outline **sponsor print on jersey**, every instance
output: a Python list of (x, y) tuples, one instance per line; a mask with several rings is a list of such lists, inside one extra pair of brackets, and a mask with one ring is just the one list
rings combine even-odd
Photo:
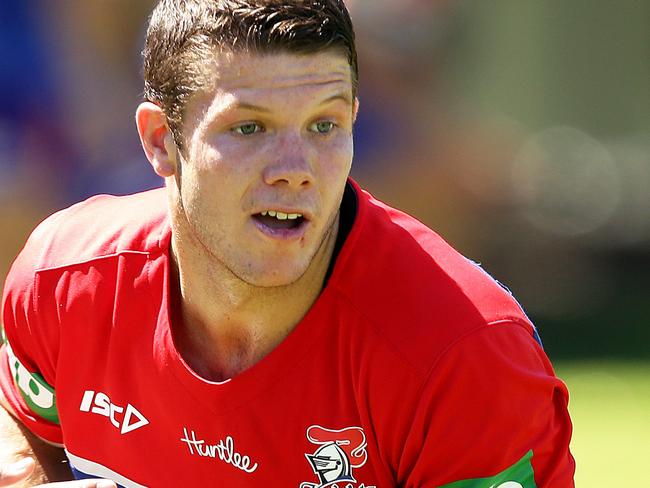
[(207, 458), (216, 459), (246, 473), (251, 474), (255, 472), (258, 467), (258, 463), (251, 460), (248, 455), (242, 454), (235, 449), (235, 442), (232, 436), (228, 435), (225, 439), (221, 439), (216, 443), (208, 443), (203, 438), (198, 438), (194, 430), (183, 427), (183, 436), (180, 440), (187, 445), (191, 456), (195, 456)]
[(25, 367), (15, 355), (9, 343), (6, 341), (6, 349), (11, 373), (15, 383), (29, 409), (38, 416), (52, 423), (59, 424), (59, 420), (56, 405), (54, 388), (48, 384), (42, 376), (36, 372), (32, 373)]
[(105, 393), (86, 390), (83, 395), (79, 409), (82, 412), (87, 412), (107, 417), (112, 425), (123, 435), (149, 424), (149, 421), (134, 407), (130, 403), (123, 407), (112, 403), (109, 397)]
[(534, 452), (531, 449), (523, 458), (513, 465), (500, 473), (494, 476), (486, 478), (481, 478), (459, 481), (445, 485), (440, 488), (537, 488), (534, 479), (534, 473), (531, 461)]
[(362, 427), (350, 427), (338, 430), (325, 428), (317, 425), (308, 427), (306, 435), (309, 441), (319, 447), (311, 454), (304, 454), (318, 479), (318, 482), (302, 482), (299, 488), (376, 488), (373, 486), (358, 484), (353, 475), (353, 470), (360, 468), (366, 463), (368, 455), (366, 449), (366, 439)]

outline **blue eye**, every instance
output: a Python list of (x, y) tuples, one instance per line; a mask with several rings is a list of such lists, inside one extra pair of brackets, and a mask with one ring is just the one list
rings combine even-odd
[(313, 124), (312, 125), (310, 129), (314, 132), (316, 132), (320, 134), (327, 134), (331, 132), (335, 127), (334, 123), (330, 121), (320, 121)]
[(255, 133), (263, 131), (263, 127), (256, 123), (247, 123), (234, 128), (233, 131), (239, 134), (244, 135), (251, 135)]

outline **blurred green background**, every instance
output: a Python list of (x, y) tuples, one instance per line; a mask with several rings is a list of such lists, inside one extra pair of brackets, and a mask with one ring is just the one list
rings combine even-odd
[[(574, 434), (572, 448), (577, 461), (578, 487), (650, 486), (646, 459), (650, 451), (650, 285), (650, 3), (646, 0), (495, 0), (347, 0), (357, 29), (361, 72), (361, 113), (356, 129), (355, 177), (380, 198), (417, 216), (512, 290), (537, 325), (549, 355), (570, 389)], [(0, 280), (31, 230), (48, 213), (95, 193), (127, 193), (160, 185), (141, 152), (132, 117), (143, 92), (139, 53), (152, 0), (1, 0), (0, 13)]]
[(649, 452), (650, 426), (649, 414), (650, 410), (650, 366), (649, 362), (601, 361), (592, 360), (581, 362), (557, 362), (556, 371), (566, 382), (571, 392), (570, 409), (574, 426), (574, 433), (571, 448), (577, 463), (576, 487), (609, 487), (628, 486), (641, 487), (650, 486), (647, 462)]

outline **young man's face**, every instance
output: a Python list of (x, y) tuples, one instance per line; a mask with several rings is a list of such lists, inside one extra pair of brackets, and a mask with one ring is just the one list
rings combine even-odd
[(217, 260), (245, 282), (259, 286), (280, 286), (293, 283), (303, 275), (312, 263), (319, 262), (337, 227), (339, 207), (352, 160), (353, 151), (352, 128), (357, 105), (352, 96), (350, 67), (345, 56), (334, 51), (308, 55), (280, 53), (261, 55), (245, 53), (219, 53), (212, 68), (214, 85), (191, 101), (183, 117), (187, 151), (180, 165), (179, 177), (182, 206), (177, 217), (186, 219), (184, 226), (194, 244), (204, 255)]

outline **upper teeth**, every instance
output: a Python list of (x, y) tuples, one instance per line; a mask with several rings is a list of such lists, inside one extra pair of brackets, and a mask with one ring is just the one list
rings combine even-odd
[(280, 220), (294, 220), (304, 216), (301, 214), (289, 214), (277, 211), (269, 210), (270, 211), (265, 211), (261, 212), (262, 217), (263, 216), (267, 216), (274, 217)]

